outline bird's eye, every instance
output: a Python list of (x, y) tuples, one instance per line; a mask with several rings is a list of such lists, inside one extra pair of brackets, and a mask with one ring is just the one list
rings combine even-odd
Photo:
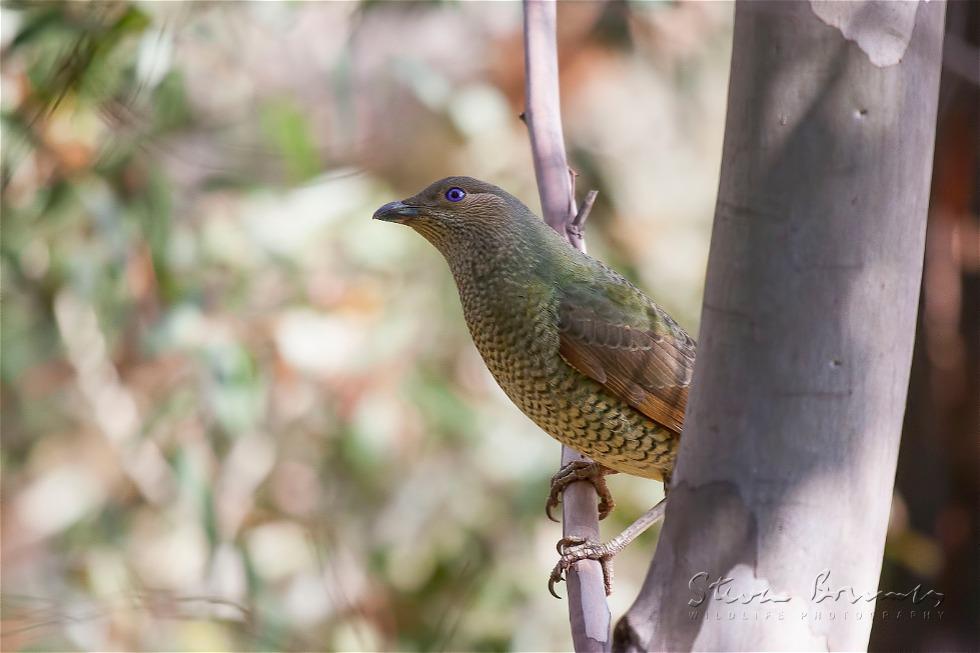
[(457, 187), (453, 187), (446, 191), (445, 195), (446, 199), (452, 202), (457, 202), (461, 200), (465, 197), (466, 193), (462, 189)]

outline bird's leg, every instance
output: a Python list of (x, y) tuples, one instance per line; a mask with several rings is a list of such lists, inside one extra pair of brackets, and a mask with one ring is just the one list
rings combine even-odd
[(663, 518), (667, 499), (664, 498), (614, 538), (606, 543), (598, 543), (578, 537), (566, 537), (558, 542), (557, 547), (560, 558), (550, 576), (548, 584), (549, 591), (554, 597), (559, 598), (554, 589), (555, 583), (563, 581), (566, 571), (576, 562), (586, 559), (597, 560), (602, 566), (606, 595), (611, 594), (613, 577), (612, 558), (652, 525)]
[(551, 487), (546, 506), (546, 515), (553, 521), (557, 522), (551, 511), (557, 506), (566, 487), (571, 483), (578, 481), (588, 481), (593, 485), (600, 499), (598, 508), (600, 520), (605, 518), (616, 505), (606, 483), (605, 476), (617, 472), (598, 463), (576, 460), (565, 465), (551, 478)]

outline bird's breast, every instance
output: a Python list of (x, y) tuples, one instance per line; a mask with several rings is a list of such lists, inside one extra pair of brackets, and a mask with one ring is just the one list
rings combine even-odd
[(457, 273), (456, 278), (465, 318), (474, 342), (493, 377), (516, 406), (551, 436), (618, 471), (659, 479), (672, 465), (676, 438), (669, 430), (653, 422), (590, 378), (586, 377), (567, 364), (559, 353), (558, 299), (552, 285), (526, 277), (498, 275), (491, 279), (479, 279)]
[(559, 362), (556, 300), (548, 290), (528, 280), (502, 278), (490, 283), (458, 283), (465, 318), (475, 344), (491, 372), (508, 394), (514, 398), (510, 386), (540, 383), (554, 375), (556, 366)]

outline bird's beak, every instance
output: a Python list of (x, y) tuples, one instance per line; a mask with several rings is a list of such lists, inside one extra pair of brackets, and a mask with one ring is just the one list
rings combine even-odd
[(419, 208), (404, 204), (402, 201), (395, 201), (384, 205), (377, 210), (373, 215), (373, 219), (392, 222), (401, 222), (408, 218), (418, 217), (419, 213)]

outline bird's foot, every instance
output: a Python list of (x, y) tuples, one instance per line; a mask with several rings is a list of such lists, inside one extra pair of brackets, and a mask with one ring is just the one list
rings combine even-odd
[(556, 598), (560, 598), (554, 588), (555, 584), (564, 580), (566, 573), (572, 565), (582, 560), (595, 560), (599, 562), (602, 569), (606, 596), (611, 595), (613, 575), (612, 560), (617, 551), (614, 547), (579, 537), (565, 537), (558, 542), (556, 547), (560, 557), (558, 562), (553, 569), (549, 578), (548, 585), (549, 592)]
[(566, 487), (571, 483), (579, 481), (588, 481), (593, 485), (599, 497), (599, 520), (604, 519), (615, 508), (615, 503), (605, 480), (605, 476), (617, 472), (596, 462), (572, 461), (561, 468), (551, 479), (551, 487), (546, 506), (546, 513), (549, 519), (556, 522), (558, 521), (552, 514), (553, 509), (557, 506)]
[(579, 537), (566, 537), (558, 542), (557, 547), (560, 558), (550, 576), (548, 585), (550, 593), (555, 597), (554, 584), (564, 579), (565, 574), (572, 565), (581, 560), (589, 559), (598, 561), (602, 568), (606, 595), (610, 594), (612, 587), (612, 560), (615, 555), (652, 525), (662, 520), (665, 513), (667, 500), (663, 499), (642, 515), (621, 533), (606, 543), (599, 543)]

